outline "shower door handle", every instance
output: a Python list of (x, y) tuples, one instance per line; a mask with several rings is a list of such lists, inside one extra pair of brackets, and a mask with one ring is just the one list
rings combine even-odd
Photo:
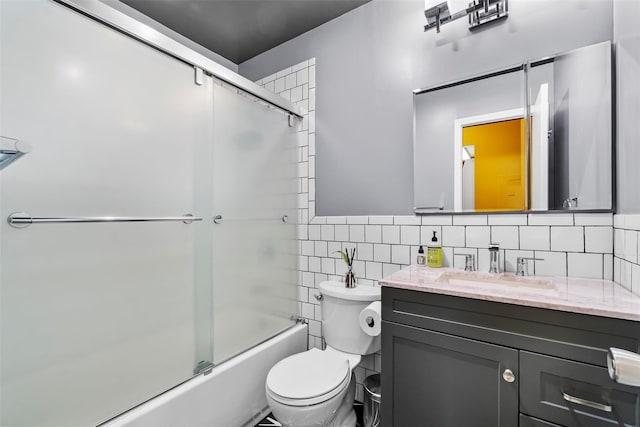
[[(253, 218), (249, 217), (241, 218), (227, 218), (227, 221), (238, 222), (246, 222), (269, 221), (280, 221), (284, 223), (288, 223), (290, 217), (286, 214), (279, 217), (259, 217)], [(213, 217), (213, 222), (216, 224), (220, 224), (224, 221), (222, 215), (218, 214)]]

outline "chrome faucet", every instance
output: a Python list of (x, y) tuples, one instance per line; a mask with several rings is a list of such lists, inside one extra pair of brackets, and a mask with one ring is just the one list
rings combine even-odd
[(466, 271), (470, 271), (471, 272), (476, 271), (475, 262), (475, 255), (473, 254), (454, 254), (457, 256), (465, 256), (465, 266), (464, 270)]
[(499, 261), (499, 243), (490, 243), (489, 250), (490, 257), (489, 261), (490, 265), (489, 269), (489, 273), (500, 274)]
[(517, 268), (516, 275), (519, 276), (529, 276), (528, 267), (528, 262), (529, 260), (536, 261), (544, 261), (544, 259), (537, 258), (531, 257), (517, 257)]

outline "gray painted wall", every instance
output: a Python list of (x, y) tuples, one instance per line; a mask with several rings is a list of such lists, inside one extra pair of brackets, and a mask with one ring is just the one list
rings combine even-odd
[(614, 5), (614, 39), (616, 43), (617, 75), (617, 84), (618, 88), (617, 97), (617, 186), (618, 192), (617, 213), (640, 213), (640, 192), (637, 187), (640, 182), (640, 117), (640, 64), (640, 27), (637, 22), (640, 15), (640, 0), (615, 0)]
[(212, 60), (225, 67), (235, 72), (238, 72), (238, 65), (216, 53), (198, 44), (154, 20), (135, 9), (117, 0), (97, 0), (143, 23), (165, 35), (177, 41)]
[(510, 0), (509, 18), (501, 23), (470, 34), (464, 18), (443, 26), (441, 33), (424, 32), (423, 0), (390, 1), (374, 0), (359, 8), (239, 65), (239, 73), (255, 80), (312, 57), (317, 57), (316, 168), (316, 213), (320, 215), (369, 214), (410, 214), (412, 210), (412, 90), (462, 78), (509, 65), (610, 39), (613, 35), (612, 0)]

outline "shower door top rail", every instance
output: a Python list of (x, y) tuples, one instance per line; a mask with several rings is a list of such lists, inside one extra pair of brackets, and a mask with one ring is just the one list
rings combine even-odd
[(17, 212), (8, 216), (7, 220), (8, 224), (15, 228), (24, 228), (32, 224), (76, 223), (110, 223), (133, 222), (176, 222), (180, 221), (186, 224), (190, 224), (195, 221), (202, 221), (203, 217), (197, 217), (190, 214), (186, 214), (182, 216), (170, 217), (115, 217), (111, 216), (97, 217), (33, 217), (26, 213), (22, 212)]
[(305, 114), (300, 107), (278, 95), (265, 89), (257, 84), (210, 59), (173, 39), (102, 2), (93, 0), (54, 0), (118, 30), (138, 40), (185, 62), (210, 73), (214, 76), (266, 102), (301, 118)]

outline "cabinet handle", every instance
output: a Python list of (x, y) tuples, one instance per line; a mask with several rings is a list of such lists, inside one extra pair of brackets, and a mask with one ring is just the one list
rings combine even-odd
[(505, 370), (502, 375), (503, 379), (507, 382), (509, 383), (513, 383), (514, 382), (516, 378), (514, 373), (509, 369), (505, 369)]
[(599, 410), (606, 412), (612, 412), (612, 406), (610, 405), (600, 403), (572, 396), (563, 391), (562, 393), (564, 400), (568, 402), (577, 404)]

